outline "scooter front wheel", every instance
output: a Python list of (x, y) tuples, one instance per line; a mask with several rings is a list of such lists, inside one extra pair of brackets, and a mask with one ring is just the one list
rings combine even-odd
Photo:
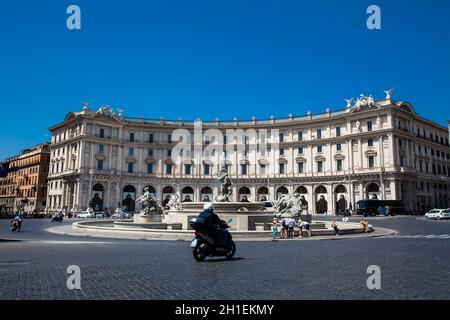
[(193, 255), (194, 259), (198, 262), (203, 262), (206, 257), (206, 245), (203, 243), (199, 242), (194, 248), (193, 251)]
[(231, 241), (231, 243), (230, 247), (225, 256), (226, 256), (227, 259), (232, 259), (235, 253), (236, 249), (236, 247), (234, 241)]

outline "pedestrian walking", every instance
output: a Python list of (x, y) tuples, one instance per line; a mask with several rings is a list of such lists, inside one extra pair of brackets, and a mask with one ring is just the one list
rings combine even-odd
[(291, 217), (288, 223), (288, 237), (292, 237), (293, 239), (294, 235), (294, 229), (296, 222), (294, 218), (292, 217)]
[(275, 240), (277, 236), (278, 220), (275, 216), (272, 221), (272, 240)]
[(283, 217), (281, 217), (281, 222), (280, 220), (281, 228), (281, 237), (282, 239), (286, 239), (287, 237), (287, 223), (285, 218)]

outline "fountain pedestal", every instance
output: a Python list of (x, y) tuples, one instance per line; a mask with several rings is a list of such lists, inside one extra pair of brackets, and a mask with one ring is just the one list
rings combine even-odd
[(162, 223), (162, 220), (163, 218), (161, 214), (156, 214), (142, 215), (139, 213), (135, 213), (133, 217), (134, 224), (135, 223)]
[[(242, 231), (255, 230), (255, 223), (270, 223), (273, 218), (273, 211), (265, 210), (265, 209), (262, 203), (243, 202), (214, 202), (214, 212), (223, 220), (227, 221), (230, 217), (232, 220), (229, 224), (231, 228), (229, 230)], [(204, 202), (186, 202), (182, 204), (183, 208), (182, 210), (170, 210), (163, 218), (163, 222), (169, 224), (176, 223), (182, 223), (182, 229), (186, 230), (190, 230), (189, 221), (191, 218), (196, 217), (199, 213), (203, 211)]]

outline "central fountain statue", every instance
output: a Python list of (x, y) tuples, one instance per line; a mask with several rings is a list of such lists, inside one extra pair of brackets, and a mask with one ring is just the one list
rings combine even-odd
[(156, 199), (152, 197), (148, 187), (146, 187), (145, 186), (143, 194), (136, 200), (141, 203), (142, 209), (140, 212), (140, 216), (145, 216), (153, 214), (163, 214), (163, 209), (157, 203)]
[(148, 187), (144, 187), (143, 193), (140, 197), (135, 200), (140, 202), (142, 208), (139, 213), (140, 214), (135, 214), (134, 218), (134, 222), (141, 223), (158, 223), (162, 222), (162, 218), (164, 213), (163, 207), (159, 206), (156, 200), (152, 195)]
[(221, 185), (221, 195), (217, 197), (216, 196), (216, 201), (221, 202), (230, 202), (230, 200), (232, 193), (232, 183), (230, 178), (228, 174), (228, 171), (226, 165), (225, 160), (221, 163), (221, 168), (219, 172), (218, 179)]

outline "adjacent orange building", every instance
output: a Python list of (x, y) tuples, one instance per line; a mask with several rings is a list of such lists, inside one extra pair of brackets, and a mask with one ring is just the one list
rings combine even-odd
[(50, 156), (49, 143), (42, 143), (28, 149), (23, 150), (19, 155), (10, 158), (2, 163), (4, 177), (0, 178), (0, 212), (9, 214), (16, 213), (20, 210), (27, 214), (31, 214), (34, 212), (44, 211), (46, 206), (47, 188), (47, 180)]

